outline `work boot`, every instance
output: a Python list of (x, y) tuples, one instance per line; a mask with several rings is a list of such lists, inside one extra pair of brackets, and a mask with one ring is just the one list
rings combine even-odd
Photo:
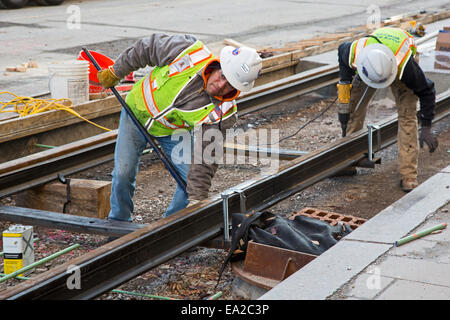
[(400, 181), (400, 185), (403, 191), (405, 192), (409, 192), (418, 186), (418, 183), (416, 178), (404, 178)]

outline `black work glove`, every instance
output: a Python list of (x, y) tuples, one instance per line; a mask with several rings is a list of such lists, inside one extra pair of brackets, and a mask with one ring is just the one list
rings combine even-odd
[(438, 141), (433, 135), (431, 132), (431, 127), (425, 126), (423, 126), (420, 133), (419, 139), (420, 147), (423, 148), (423, 144), (424, 142), (428, 145), (430, 154), (431, 153), (435, 151), (435, 150), (438, 146)]

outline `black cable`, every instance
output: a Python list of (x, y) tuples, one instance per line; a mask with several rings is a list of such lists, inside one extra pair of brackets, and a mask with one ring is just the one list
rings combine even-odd
[[(292, 137), (298, 134), (301, 130), (314, 121), (324, 114), (337, 100), (337, 96), (331, 103), (314, 118), (310, 120), (302, 126), (293, 134), (283, 138), (278, 141), (277, 143), (279, 143), (282, 141)], [(271, 145), (275, 143), (266, 143), (268, 144), (263, 144), (266, 145)]]
[(375, 39), (381, 44), (383, 44), (376, 36), (372, 35), (367, 35), (364, 37), (370, 37)]

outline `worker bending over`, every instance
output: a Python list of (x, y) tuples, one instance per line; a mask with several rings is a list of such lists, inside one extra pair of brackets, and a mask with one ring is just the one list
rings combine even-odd
[[(414, 58), (417, 50), (412, 36), (401, 29), (385, 27), (376, 30), (370, 35), (355, 41), (342, 43), (338, 49), (340, 80), (338, 85), (339, 117), (345, 137), (346, 129), (348, 134), (362, 129), (370, 99), (375, 93), (377, 89), (390, 87), (395, 99), (398, 115), (398, 138), (400, 183), (403, 191), (408, 192), (418, 186), (417, 177), (419, 142), (422, 148), (424, 141), (428, 146), (431, 153), (438, 147), (438, 140), (432, 135), (431, 126), (435, 111), (435, 92), (434, 83), (428, 79)], [(420, 136), (418, 140), (417, 100), (420, 101), (419, 117), (421, 125)]]
[[(186, 207), (190, 202), (202, 200), (206, 198), (218, 165), (202, 159), (203, 151), (207, 144), (196, 138), (195, 142), (203, 145), (199, 148), (195, 147), (174, 149), (183, 139), (178, 136), (181, 128), (188, 133), (190, 143), (193, 128), (202, 126), (204, 131), (209, 128), (215, 128), (223, 133), (234, 124), (237, 107), (235, 100), (242, 91), (250, 91), (262, 67), (262, 61), (256, 50), (245, 47), (235, 48), (228, 46), (223, 48), (219, 57), (215, 57), (202, 42), (190, 35), (178, 35), (154, 34), (138, 41), (119, 55), (113, 66), (98, 72), (98, 78), (102, 85), (107, 88), (117, 85), (119, 81), (131, 72), (147, 66), (155, 66), (149, 74), (135, 84), (125, 100), (138, 120), (157, 141), (183, 180), (188, 182), (186, 191), (178, 185), (170, 205), (163, 216), (167, 216)], [(138, 166), (142, 152), (146, 146), (146, 139), (123, 108), (121, 113), (115, 152), (111, 196), (111, 209), (108, 219), (127, 221), (131, 221), (134, 206), (133, 201)], [(193, 160), (194, 150), (202, 150), (202, 154), (194, 155), (200, 159)]]

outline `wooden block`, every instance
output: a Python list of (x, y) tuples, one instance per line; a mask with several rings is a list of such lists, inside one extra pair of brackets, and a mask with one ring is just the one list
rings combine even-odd
[(37, 68), (39, 67), (37, 61), (31, 60), (28, 62), (28, 67), (31, 68)]
[(229, 45), (235, 47), (235, 48), (247, 46), (245, 47), (251, 47), (247, 45), (245, 45), (233, 39), (228, 38), (224, 39), (224, 45)]
[(27, 71), (27, 67), (21, 66), (17, 66), (15, 69), (16, 72), (25, 72)]
[(15, 72), (16, 71), (16, 67), (7, 67), (5, 70), (8, 72)]
[(108, 95), (106, 92), (99, 92), (97, 93), (89, 93), (89, 100), (92, 100), (103, 99), (109, 96)]
[[(70, 179), (70, 195), (71, 201), (66, 207), (66, 213), (80, 216), (100, 218), (107, 218), (110, 210), (110, 205), (111, 181), (103, 181), (80, 179)], [(62, 213), (64, 205), (67, 201), (67, 186), (58, 181), (57, 181), (27, 190), (17, 195), (15, 200), (17, 206), (42, 210)]]

